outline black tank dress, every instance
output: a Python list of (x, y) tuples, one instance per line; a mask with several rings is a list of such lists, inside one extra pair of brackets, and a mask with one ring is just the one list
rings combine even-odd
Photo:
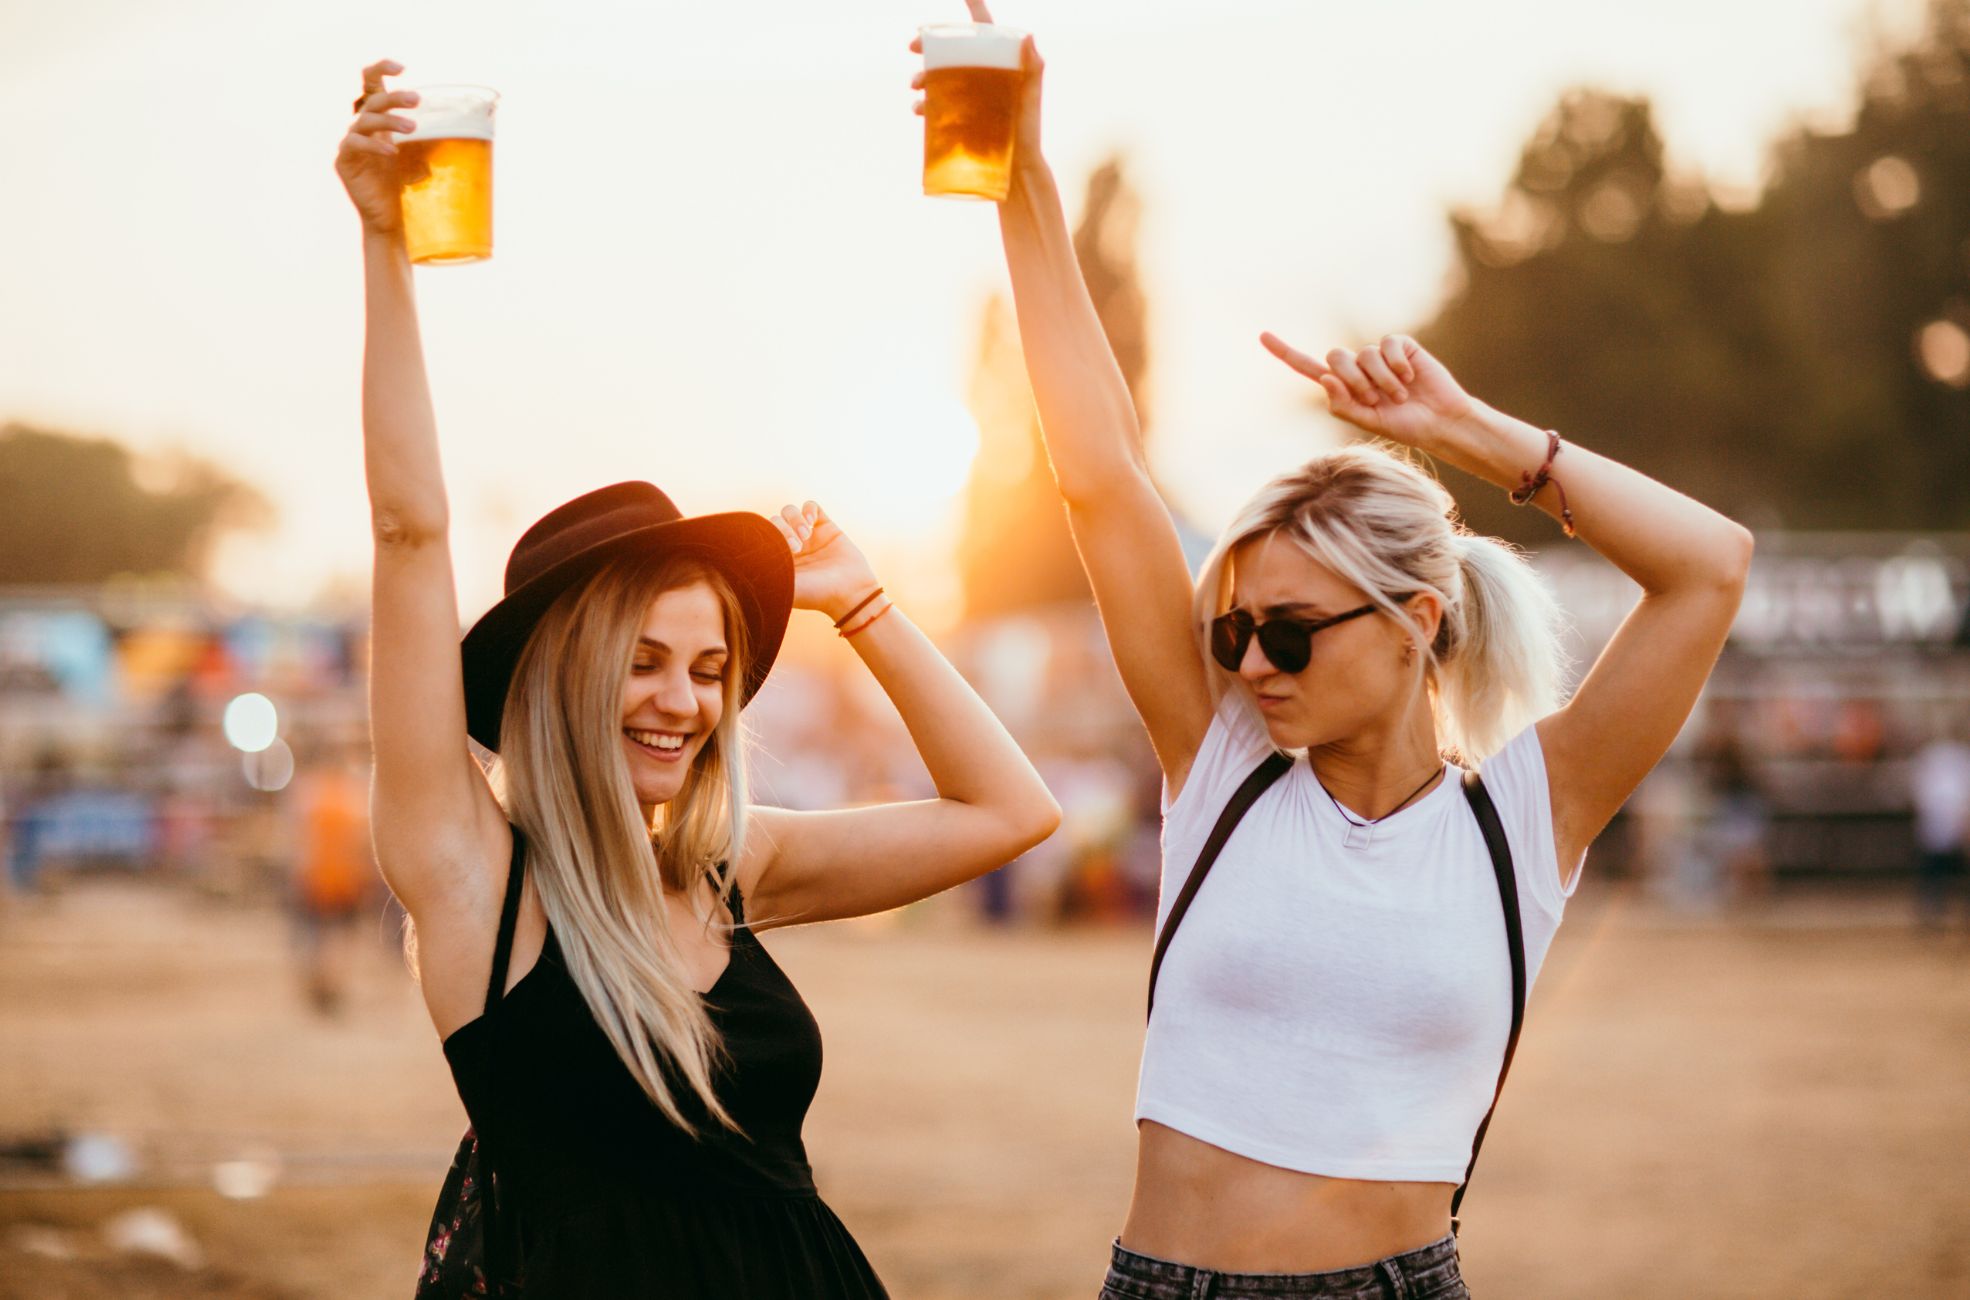
[[(887, 1293), (847, 1229), (817, 1195), (801, 1137), (802, 1121), (819, 1084), (822, 1054), (818, 1025), (796, 989), (745, 924), (742, 898), (735, 885), (727, 900), (734, 920), (728, 965), (704, 999), (729, 1058), (715, 1075), (715, 1090), (744, 1136), (715, 1123), (690, 1088), (673, 1081), (672, 1092), (699, 1129), (696, 1138), (675, 1125), (651, 1102), (617, 1055), (573, 982), (551, 928), (537, 964), (502, 998), (489, 992), (487, 1012), (448, 1036), (443, 1047), (459, 1093), (500, 1187), (501, 1234), (514, 1252), (527, 1297), (673, 1297), (703, 1300), (864, 1300)], [(518, 831), (495, 957), (493, 990), (504, 986), (524, 867)]]

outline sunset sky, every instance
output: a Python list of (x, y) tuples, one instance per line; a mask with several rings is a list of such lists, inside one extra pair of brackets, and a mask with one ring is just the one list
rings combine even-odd
[[(921, 198), (907, 44), (917, 23), (962, 18), (963, 4), (869, 0), (850, 6), (420, 0), (307, 5), (241, 0), (73, 0), (57, 5), (0, 0), (0, 417), (199, 452), (263, 489), (280, 510), (277, 527), (224, 553), (220, 576), (240, 594), (293, 603), (368, 565), (357, 412), (361, 312), (357, 222), (330, 167), (363, 62), (388, 55), (409, 65), (404, 82), (475, 81), (500, 89), (496, 256), (490, 264), (419, 271), (419, 288), (453, 503), (462, 602), (468, 617), (493, 598), (506, 549), (526, 522), (568, 495), (623, 477), (652, 478), (691, 512), (819, 498), (859, 537), (930, 590), (974, 437), (959, 403), (982, 301), (1004, 281), (991, 209)], [(1125, 148), (1145, 212), (1141, 251), (1153, 317), (1154, 453), (1185, 509), (1214, 529), (1265, 475), (1318, 445), (1323, 429), (1302, 385), (1256, 345), (1263, 327), (1319, 349), (1417, 325), (1438, 300), (1448, 263), (1446, 207), (1494, 200), (1526, 136), (1566, 86), (1589, 83), (1654, 97), (1674, 167), (1748, 193), (1768, 142), (1796, 120), (1839, 125), (1870, 33), (1907, 31), (1918, 0), (1658, 0), (1647, 6), (1531, 0), (1212, 0), (1208, 3), (1007, 0), (998, 19), (1035, 29), (1049, 61), (1047, 147), (1071, 195), (1106, 152)]]

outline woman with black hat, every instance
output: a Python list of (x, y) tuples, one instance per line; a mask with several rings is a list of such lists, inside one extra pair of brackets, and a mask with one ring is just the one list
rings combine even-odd
[[(815, 1193), (799, 1131), (821, 1071), (819, 1031), (798, 994), (753, 936), (757, 928), (872, 913), (922, 898), (1005, 862), (1051, 833), (1059, 812), (1028, 761), (958, 674), (880, 590), (860, 552), (812, 502), (773, 519), (738, 513), (685, 517), (649, 483), (617, 483), (558, 507), (526, 532), (507, 563), (505, 596), (460, 642), (437, 443), (399, 214), (394, 141), (413, 93), (384, 89), (396, 63), (366, 68), (362, 109), (342, 143), (336, 167), (363, 221), (366, 277), (365, 450), (375, 538), (371, 720), (375, 753), (374, 838), (384, 875), (414, 922), (421, 987), (492, 1177), (498, 1227), (485, 1236), (495, 1287), (519, 1275), (529, 1296), (860, 1297), (884, 1294), (860, 1249)], [(940, 796), (933, 800), (819, 814), (749, 806), (739, 714), (772, 667), (791, 607), (823, 611), (862, 656), (907, 724)], [(453, 1223), (438, 1223), (427, 1277), (443, 1274)], [(468, 751), (467, 735), (498, 756), (491, 783)]]

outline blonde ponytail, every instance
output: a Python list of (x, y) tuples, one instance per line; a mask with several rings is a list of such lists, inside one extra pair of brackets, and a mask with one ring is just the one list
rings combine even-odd
[(1469, 765), (1498, 750), (1523, 727), (1558, 708), (1565, 663), (1560, 641), (1561, 615), (1550, 588), (1519, 551), (1501, 540), (1460, 530), (1454, 532), (1452, 544), (1461, 578), (1462, 599), (1447, 610), (1434, 647), (1434, 701), (1439, 742)]
[(1424, 642), (1423, 629), (1402, 602), (1408, 593), (1430, 591), (1438, 598), (1444, 613), (1425, 657), (1438, 743), (1446, 754), (1474, 767), (1523, 728), (1559, 706), (1565, 666), (1559, 608), (1550, 589), (1519, 551), (1500, 541), (1471, 533), (1458, 521), (1454, 502), (1443, 485), (1406, 459), (1376, 447), (1354, 444), (1316, 458), (1266, 484), (1227, 527), (1197, 578), (1194, 613), (1214, 700), (1222, 697), (1234, 677), (1210, 660), (1205, 629), (1229, 599), (1230, 557), (1244, 542), (1273, 533), (1289, 539), (1324, 567), (1355, 586)]

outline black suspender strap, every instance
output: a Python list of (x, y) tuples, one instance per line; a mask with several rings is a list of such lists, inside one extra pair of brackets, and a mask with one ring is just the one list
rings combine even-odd
[[(498, 1063), (500, 1033), (495, 1008), (503, 998), (521, 899), (525, 870), (525, 837), (518, 827), (512, 826), (512, 850), (485, 1006), (495, 1069)], [(500, 1178), (482, 1133), (476, 1136), (483, 1200), (481, 1224), (483, 1256), (488, 1283), (494, 1296), (509, 1294), (506, 1289), (509, 1262), (506, 1257), (508, 1241), (503, 1233)]]
[(1210, 869), (1234, 830), (1254, 801), (1292, 766), (1290, 755), (1275, 751), (1262, 761), (1247, 777), (1234, 793), (1206, 841), (1185, 883), (1174, 901), (1154, 948), (1149, 981), (1148, 1010), (1153, 1014), (1156, 980), (1169, 943)]
[(1487, 1130), (1513, 1060), (1523, 1024), (1527, 995), (1527, 971), (1518, 892), (1510, 847), (1499, 815), (1477, 772), (1472, 771), (1463, 776), (1464, 793), (1477, 818), (1492, 861), (1504, 917), (1511, 964), (1513, 995), (1511, 1026), (1492, 1102), (1476, 1131), (1464, 1181), (1455, 1192), (1451, 1206), (1453, 1235), (1460, 1230), (1459, 1210)]
[(736, 869), (734, 869), (727, 894), (726, 900), (734, 929), (745, 927), (746, 923), (743, 897), (738, 884)]
[(512, 853), (497, 936), (491, 974), (484, 1009), (489, 1015), (503, 996), (517, 921), (525, 868), (524, 837), (518, 827), (512, 827)]

